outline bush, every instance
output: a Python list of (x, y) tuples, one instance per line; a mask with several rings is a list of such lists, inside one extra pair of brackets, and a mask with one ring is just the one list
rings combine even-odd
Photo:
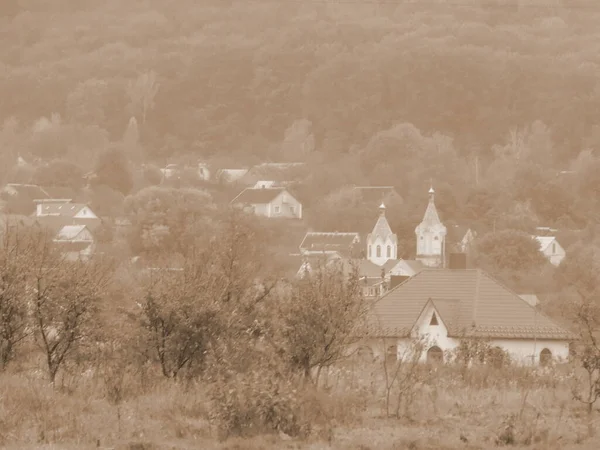
[(223, 439), (232, 436), (248, 437), (264, 433), (280, 432), (292, 437), (306, 438), (311, 432), (314, 424), (326, 418), (317, 398), (313, 396), (303, 389), (297, 389), (294, 382), (259, 371), (255, 371), (245, 374), (239, 374), (226, 382), (220, 381), (214, 384), (211, 393), (210, 420), (217, 428), (219, 436)]

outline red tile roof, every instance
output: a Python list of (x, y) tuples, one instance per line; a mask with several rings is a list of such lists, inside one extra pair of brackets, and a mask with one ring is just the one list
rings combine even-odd
[(424, 269), (416, 275), (402, 283), (381, 298), (374, 307), (370, 332), (376, 335), (407, 337), (427, 304), (431, 301), (447, 328), (449, 337), (460, 337), (465, 335), (484, 338), (527, 339), (573, 339), (574, 335), (540, 313), (517, 295), (481, 270)]

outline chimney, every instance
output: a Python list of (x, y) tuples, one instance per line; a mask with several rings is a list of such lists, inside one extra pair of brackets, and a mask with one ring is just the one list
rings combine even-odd
[(467, 257), (466, 253), (450, 253), (449, 258), (449, 269), (454, 270), (463, 270), (467, 269)]
[(407, 276), (391, 275), (390, 280), (390, 287), (388, 288), (392, 289), (411, 277)]

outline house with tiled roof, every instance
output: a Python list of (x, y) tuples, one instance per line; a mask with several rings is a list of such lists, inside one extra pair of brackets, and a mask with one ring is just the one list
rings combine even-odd
[(381, 356), (385, 351), (379, 345), (383, 339), (393, 343), (398, 358), (405, 357), (413, 342), (418, 339), (425, 343), (425, 348), (420, 356), (422, 361), (441, 359), (449, 360), (463, 339), (479, 339), (506, 352), (514, 363), (527, 364), (545, 363), (551, 360), (567, 360), (569, 353), (569, 343), (576, 339), (574, 334), (555, 323), (518, 295), (507, 288), (486, 273), (478, 269), (438, 269), (426, 268), (382, 296), (374, 305), (370, 313), (368, 331), (363, 345), (370, 347), (372, 352)]
[(554, 236), (533, 236), (540, 245), (540, 250), (552, 265), (558, 266), (566, 256), (566, 250), (562, 247)]
[(88, 260), (94, 254), (95, 246), (95, 241), (92, 233), (86, 225), (67, 225), (61, 228), (54, 239), (54, 242), (65, 256), (69, 260)]
[(88, 205), (80, 203), (73, 203), (68, 199), (46, 199), (37, 201), (37, 206), (35, 214), (35, 218), (41, 225), (51, 229), (58, 233), (64, 226), (71, 225), (85, 225), (89, 230), (93, 231), (101, 225), (102, 221), (91, 209)]
[(302, 204), (284, 188), (246, 188), (229, 203), (235, 207), (239, 207), (254, 214), (270, 218), (289, 218), (302, 219)]
[(360, 256), (360, 245), (361, 241), (359, 233), (351, 232), (320, 232), (308, 231), (305, 235), (299, 247), (301, 255), (311, 252), (335, 251), (342, 257), (347, 258)]

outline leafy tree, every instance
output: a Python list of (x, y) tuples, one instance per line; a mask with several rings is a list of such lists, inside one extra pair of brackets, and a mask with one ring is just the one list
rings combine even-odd
[(45, 165), (39, 166), (34, 172), (32, 182), (41, 186), (56, 187), (67, 187), (76, 190), (82, 189), (84, 182), (83, 175), (83, 170), (75, 164), (64, 160), (54, 160)]
[(129, 99), (133, 115), (141, 114), (142, 124), (145, 124), (147, 115), (154, 107), (154, 100), (159, 88), (159, 84), (157, 80), (156, 74), (153, 70), (142, 74), (134, 81), (129, 82), (127, 90), (127, 95)]
[(129, 193), (133, 186), (133, 177), (129, 163), (125, 153), (120, 147), (114, 147), (101, 153), (96, 161), (94, 185), (105, 185), (125, 195)]
[(66, 109), (69, 118), (72, 122), (87, 125), (102, 125), (105, 120), (105, 105), (108, 86), (106, 81), (93, 78), (82, 82), (78, 83), (74, 90), (68, 95)]
[(530, 235), (522, 231), (508, 229), (486, 234), (478, 238), (475, 244), (478, 264), (487, 269), (492, 273), (505, 271), (516, 272), (529, 272), (542, 269), (547, 262), (540, 250), (540, 243)]
[(45, 234), (37, 241), (35, 256), (31, 262), (30, 281), (33, 288), (32, 313), (37, 342), (45, 356), (50, 381), (54, 383), (58, 372), (84, 345), (94, 322), (95, 308), (110, 279), (110, 267), (98, 260), (83, 263), (79, 261), (72, 262), (65, 259)]
[(277, 316), (282, 323), (275, 323), (276, 328), (274, 342), (291, 367), (307, 379), (312, 379), (311, 370), (317, 367), (316, 383), (322, 369), (331, 366), (348, 356), (349, 346), (357, 341), (361, 334), (360, 327), (367, 311), (367, 305), (363, 299), (357, 267), (348, 276), (340, 264), (333, 267), (322, 267), (291, 286), (290, 292), (281, 299), (277, 299)]
[(211, 196), (205, 191), (194, 189), (180, 189), (152, 186), (143, 189), (125, 199), (125, 211), (132, 221), (133, 226), (130, 244), (135, 252), (144, 252), (158, 254), (165, 252), (177, 252), (181, 254), (186, 254), (196, 239), (208, 233), (211, 221), (209, 216), (214, 207)]

